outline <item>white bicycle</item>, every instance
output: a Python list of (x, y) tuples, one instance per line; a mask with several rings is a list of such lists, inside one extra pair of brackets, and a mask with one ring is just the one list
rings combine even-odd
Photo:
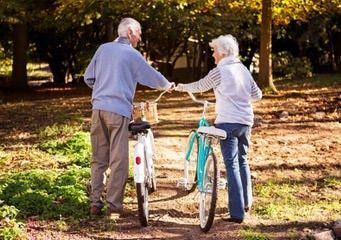
[(134, 110), (138, 111), (140, 116), (139, 120), (129, 123), (129, 131), (137, 138), (137, 142), (134, 147), (134, 180), (136, 188), (139, 220), (142, 226), (147, 226), (149, 217), (149, 206), (148, 204), (149, 194), (156, 191), (156, 178), (154, 168), (155, 150), (154, 141), (154, 137), (151, 129), (151, 125), (148, 118), (157, 122), (157, 113), (156, 104), (162, 96), (164, 94), (170, 90), (166, 90), (161, 93), (157, 99), (151, 102), (144, 102), (136, 104)]

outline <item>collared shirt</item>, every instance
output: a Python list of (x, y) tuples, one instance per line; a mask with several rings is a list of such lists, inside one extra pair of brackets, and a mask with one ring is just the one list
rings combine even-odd
[(86, 70), (84, 76), (85, 83), (91, 88), (93, 88), (92, 95), (92, 103), (93, 109), (113, 112), (126, 117), (130, 119), (132, 112), (132, 105), (137, 83), (156, 89), (167, 89), (171, 86), (167, 79), (160, 73), (150, 66), (139, 52), (131, 46), (127, 38), (120, 37), (113, 42), (103, 44), (98, 48)]
[(196, 82), (184, 85), (183, 90), (195, 93), (196, 92), (203, 92), (212, 89), (214, 90), (216, 101), (216, 113), (217, 115), (215, 123), (238, 123), (252, 126), (254, 116), (251, 101), (252, 100), (256, 101), (262, 98), (262, 92), (258, 87), (248, 69), (241, 63), (239, 59), (231, 56), (221, 59), (216, 68), (212, 69), (205, 77)]

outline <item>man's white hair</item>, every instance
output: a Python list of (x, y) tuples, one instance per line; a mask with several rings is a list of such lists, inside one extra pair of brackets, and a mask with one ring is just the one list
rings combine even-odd
[(216, 47), (219, 52), (226, 55), (227, 56), (231, 56), (238, 57), (239, 53), (239, 49), (237, 40), (236, 39), (236, 38), (229, 34), (227, 35), (222, 35), (212, 40), (209, 45), (212, 47)]
[(131, 29), (134, 33), (139, 30), (141, 30), (141, 26), (139, 22), (136, 20), (132, 18), (123, 18), (120, 23), (118, 27), (118, 35), (121, 37), (127, 37), (128, 35), (128, 30)]

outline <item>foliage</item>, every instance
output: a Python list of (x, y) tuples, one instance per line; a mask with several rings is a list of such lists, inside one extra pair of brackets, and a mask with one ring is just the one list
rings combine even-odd
[(3, 205), (0, 204), (0, 239), (7, 240), (12, 240), (16, 239), (16, 240), (20, 239), (24, 239), (25, 236), (22, 223), (16, 220), (16, 218), (19, 212), (19, 210), (13, 206)]
[(304, 58), (298, 58), (294, 57), (288, 52), (280, 52), (272, 55), (273, 72), (275, 76), (280, 76), (291, 79), (296, 78), (303, 78), (312, 77), (312, 67), (310, 62), (308, 58), (302, 57)]
[(45, 218), (57, 218), (61, 216), (66, 217), (82, 217), (86, 216), (88, 208), (88, 199), (86, 191), (86, 183), (89, 177), (89, 169), (74, 167), (62, 172), (35, 170), (28, 171), (20, 173), (6, 175), (0, 178), (0, 198), (4, 200), (5, 204), (12, 205), (19, 209), (21, 215), (25, 217), (38, 215)]
[(40, 138), (46, 139), (47, 138), (53, 138), (62, 139), (67, 137), (71, 137), (76, 134), (77, 134), (77, 132), (81, 133), (80, 131), (82, 127), (82, 125), (77, 122), (78, 123), (66, 122), (68, 123), (59, 124), (55, 124), (57, 123), (48, 126), (44, 128), (39, 129), (38, 133)]
[(89, 133), (83, 132), (77, 132), (70, 138), (66, 140), (61, 140), (59, 139), (55, 140), (51, 140), (40, 145), (40, 149), (44, 150), (50, 154), (58, 154), (66, 157), (70, 160), (70, 164), (75, 164), (82, 167), (86, 167), (90, 165), (90, 153), (91, 149)]
[(330, 178), (326, 181), (322, 181), (323, 184), (316, 184), (315, 188), (318, 188), (319, 195), (317, 195), (313, 198), (310, 196), (307, 201), (306, 195), (310, 193), (307, 190), (308, 186), (304, 184), (300, 184), (293, 182), (278, 184), (270, 181), (268, 183), (256, 185), (255, 194), (258, 198), (255, 210), (259, 215), (273, 219), (290, 220), (304, 220), (309, 216), (310, 218), (321, 219), (321, 215), (328, 219), (336, 217), (341, 208), (337, 194), (332, 197), (330, 195), (327, 199), (324, 195), (328, 195), (328, 192), (334, 189), (334, 184), (339, 182), (340, 180), (334, 177), (335, 178)]
[(12, 71), (11, 67), (12, 69), (12, 60), (7, 58), (1, 59), (0, 57), (0, 75), (5, 75), (7, 76), (11, 74)]
[(268, 240), (272, 239), (269, 234), (267, 234), (255, 231), (254, 229), (248, 228), (246, 229), (242, 229), (240, 232), (242, 239), (249, 240)]

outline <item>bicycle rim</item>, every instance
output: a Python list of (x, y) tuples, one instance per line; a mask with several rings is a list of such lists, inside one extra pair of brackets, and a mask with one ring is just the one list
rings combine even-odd
[(148, 189), (147, 184), (143, 183), (136, 183), (137, 198), (138, 206), (138, 213), (140, 222), (143, 227), (147, 226), (148, 222), (149, 213), (148, 202)]
[[(197, 169), (198, 149), (198, 139), (196, 135), (195, 131), (192, 131), (188, 138), (188, 142), (186, 150), (186, 155), (190, 154), (189, 155), (189, 159), (185, 159), (185, 170), (187, 173), (187, 182), (188, 180), (187, 190), (189, 193), (194, 191), (197, 185)], [(190, 142), (193, 137), (195, 138), (192, 144)]]
[(150, 183), (149, 194), (150, 194), (156, 191), (157, 187), (156, 183), (156, 179), (154, 169), (154, 167), (152, 167), (152, 172), (150, 178)]
[(205, 166), (203, 182), (203, 190), (200, 194), (199, 213), (200, 223), (200, 227), (203, 232), (208, 232), (213, 224), (216, 206), (217, 196), (217, 161), (215, 156), (213, 152), (211, 152), (208, 157)]

